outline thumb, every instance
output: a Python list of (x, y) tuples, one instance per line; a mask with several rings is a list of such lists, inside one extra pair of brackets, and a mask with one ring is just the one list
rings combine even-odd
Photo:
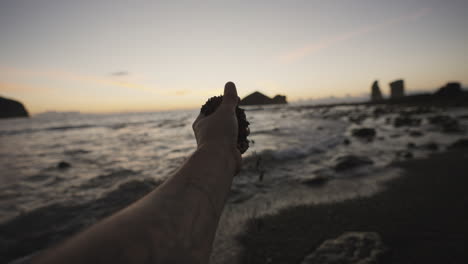
[(235, 84), (232, 82), (227, 82), (225, 85), (223, 98), (222, 103), (222, 105), (231, 109), (234, 110), (237, 105), (238, 105), (238, 101), (239, 101)]

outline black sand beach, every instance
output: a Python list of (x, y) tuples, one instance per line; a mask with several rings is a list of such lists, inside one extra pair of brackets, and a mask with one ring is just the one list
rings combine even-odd
[(389, 249), (381, 263), (468, 263), (468, 193), (468, 153), (467, 148), (436, 154), (428, 158), (395, 164), (405, 170), (405, 175), (386, 184), (386, 190), (369, 198), (360, 198), (334, 204), (302, 206), (285, 209), (276, 215), (272, 215), (250, 221), (247, 232), (240, 239), (245, 248), (241, 263), (299, 263), (325, 240), (335, 238), (348, 231), (377, 232), (382, 238), (383, 242)]
[[(214, 263), (226, 263), (225, 259), (232, 256), (233, 261), (237, 261), (241, 249), (234, 240), (238, 235), (245, 252), (238, 263), (299, 263), (326, 240), (333, 239), (349, 231), (378, 233), (388, 250), (379, 263), (467, 263), (468, 221), (468, 196), (465, 191), (467, 181), (468, 157), (466, 132), (468, 112), (453, 101), (446, 101), (441, 107), (426, 106), (414, 102), (399, 104), (360, 105), (337, 107), (328, 106), (317, 109), (313, 107), (268, 108), (249, 112), (259, 125), (252, 130), (256, 145), (252, 144), (252, 149), (266, 143), (274, 148), (253, 152), (263, 159), (260, 167), (257, 157), (244, 160), (244, 174), (237, 178), (232, 187), (230, 219), (222, 226), (223, 234)], [(84, 123), (53, 125), (44, 128), (39, 122), (35, 129), (20, 130), (4, 131), (8, 137), (17, 137), (45, 154), (37, 155), (33, 151), (22, 169), (37, 168), (37, 172), (19, 178), (16, 184), (5, 185), (1, 198), (12, 203), (8, 208), (21, 209), (24, 205), (17, 201), (41, 201), (45, 198), (51, 202), (29, 210), (20, 210), (19, 214), (0, 224), (0, 263), (5, 263), (38, 252), (61, 241), (133, 202), (153, 189), (165, 179), (153, 176), (168, 175), (184, 160), (193, 142), (181, 132), (177, 142), (172, 137), (181, 129), (192, 135), (190, 113), (173, 111), (174, 118), (168, 121), (162, 115), (160, 121), (147, 114), (139, 115), (136, 123), (133, 115), (96, 116)], [(328, 181), (342, 180), (355, 181), (354, 177), (379, 178), (365, 169), (362, 174), (353, 173), (354, 165), (385, 170), (391, 161), (390, 169), (397, 165), (406, 171), (406, 175), (386, 183), (384, 191), (371, 197), (350, 200), (333, 204), (308, 205), (286, 209), (275, 215), (257, 218), (259, 205), (275, 209), (270, 201), (300, 201), (305, 197), (314, 197)], [(295, 176), (321, 175), (325, 176), (308, 184), (300, 195), (293, 195), (303, 180)], [(40, 142), (29, 142), (30, 134), (48, 139), (53, 148), (45, 148)], [(360, 194), (351, 188), (330, 190), (340, 195), (349, 190), (349, 198)], [(412, 159), (429, 155), (453, 146), (453, 142), (458, 142), (458, 148), (426, 158)], [(98, 130), (104, 138), (113, 139), (104, 143), (90, 139)], [(166, 148), (170, 154), (166, 159), (156, 155)], [(341, 157), (351, 157), (352, 162), (338, 163)], [(61, 145), (55, 139), (53, 131), (63, 137)], [(316, 261), (315, 263), (346, 263), (350, 262)], [(259, 185), (258, 177), (265, 172), (266, 176)], [(63, 151), (57, 160), (56, 147)], [(121, 163), (122, 158), (128, 154), (128, 162)], [(60, 166), (66, 160), (70, 167)], [(156, 141), (161, 149), (151, 146)], [(285, 185), (289, 192), (280, 192)], [(12, 154), (18, 146), (12, 144)]]

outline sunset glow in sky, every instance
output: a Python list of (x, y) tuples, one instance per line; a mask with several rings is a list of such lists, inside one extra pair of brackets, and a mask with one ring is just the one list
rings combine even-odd
[(468, 87), (468, 0), (395, 0), (389, 1), (369, 0), (249, 1), (160, 1), (84, 0), (76, 1), (28, 0), (0, 0), (0, 95), (22, 101), (31, 113), (37, 113), (50, 110), (91, 112), (146, 111), (199, 107), (208, 97), (220, 94), (226, 81), (235, 81), (241, 97), (257, 90), (272, 96), (278, 93), (287, 95), (290, 101), (331, 96), (361, 95), (367, 93), (373, 80), (378, 79), (385, 94), (389, 82), (404, 77), (408, 91), (434, 89), (450, 81), (458, 81)]

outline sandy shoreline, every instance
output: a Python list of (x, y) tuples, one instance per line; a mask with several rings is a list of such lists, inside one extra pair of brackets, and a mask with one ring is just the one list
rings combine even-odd
[(247, 231), (239, 238), (245, 249), (241, 263), (299, 263), (326, 239), (335, 238), (347, 231), (369, 231), (379, 233), (385, 245), (390, 249), (382, 263), (466, 263), (468, 256), (466, 249), (468, 242), (468, 197), (466, 190), (468, 183), (468, 153), (467, 148), (436, 154), (428, 158), (394, 164), (406, 170), (405, 176), (388, 182), (386, 190), (369, 198), (360, 198), (332, 204), (302, 206), (286, 209), (277, 214), (253, 220), (249, 224)]

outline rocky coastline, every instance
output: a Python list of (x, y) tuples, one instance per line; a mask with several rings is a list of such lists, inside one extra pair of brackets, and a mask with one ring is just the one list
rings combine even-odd
[(29, 117), (29, 113), (21, 102), (10, 99), (4, 98), (5, 97), (0, 97), (0, 118), (12, 118), (25, 117)]

